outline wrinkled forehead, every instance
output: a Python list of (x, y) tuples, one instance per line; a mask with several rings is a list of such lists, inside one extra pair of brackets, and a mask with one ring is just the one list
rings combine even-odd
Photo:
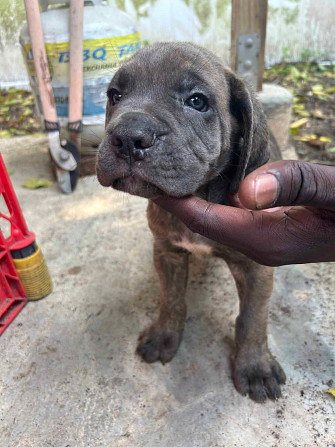
[(156, 45), (143, 49), (138, 52), (118, 70), (111, 83), (116, 87), (123, 89), (130, 85), (134, 88), (145, 88), (163, 85), (168, 88), (181, 92), (203, 87), (212, 90), (216, 88), (218, 84), (223, 82), (222, 75), (222, 67), (216, 58), (213, 58), (212, 54), (201, 48), (192, 45), (175, 43), (177, 44), (166, 44)]

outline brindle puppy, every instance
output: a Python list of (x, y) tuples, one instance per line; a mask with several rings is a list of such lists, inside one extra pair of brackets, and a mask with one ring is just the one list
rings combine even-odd
[[(194, 194), (215, 203), (228, 204), (229, 193), (235, 193), (246, 174), (268, 161), (270, 146), (266, 121), (260, 106), (246, 86), (209, 51), (189, 43), (161, 43), (140, 50), (117, 71), (108, 88), (105, 136), (99, 148), (97, 164), (98, 179), (102, 185), (150, 199), (161, 194), (179, 197)], [(237, 390), (258, 402), (277, 398), (281, 395), (280, 384), (285, 383), (285, 374), (269, 350), (267, 342), (267, 324), (269, 301), (273, 286), (273, 269), (259, 265), (243, 255), (192, 232), (174, 216), (163, 210), (149, 200), (147, 216), (154, 239), (154, 261), (161, 283), (161, 303), (158, 321), (140, 334), (137, 352), (149, 363), (159, 360), (164, 364), (172, 359), (180, 344), (186, 316), (185, 292), (187, 283), (189, 254), (193, 251), (210, 253), (225, 259), (234, 277), (240, 298), (240, 313), (236, 321), (236, 350), (233, 369), (233, 378)]]

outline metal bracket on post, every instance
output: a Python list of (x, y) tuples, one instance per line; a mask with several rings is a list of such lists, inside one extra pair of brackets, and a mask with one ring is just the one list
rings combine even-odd
[(258, 77), (259, 57), (260, 51), (260, 35), (257, 33), (253, 33), (251, 34), (242, 34), (238, 37), (237, 60), (237, 75), (244, 79), (256, 89), (257, 89)]

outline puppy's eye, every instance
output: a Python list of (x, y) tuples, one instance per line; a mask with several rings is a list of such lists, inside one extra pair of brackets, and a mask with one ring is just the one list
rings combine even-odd
[(107, 95), (110, 100), (113, 106), (114, 105), (118, 103), (119, 103), (122, 97), (121, 93), (115, 89), (112, 89), (107, 91)]
[(201, 112), (204, 112), (208, 110), (208, 101), (206, 97), (202, 94), (198, 93), (194, 93), (191, 97), (187, 99), (186, 104), (187, 105)]

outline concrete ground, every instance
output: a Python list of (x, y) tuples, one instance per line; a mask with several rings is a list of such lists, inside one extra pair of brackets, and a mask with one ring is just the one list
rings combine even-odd
[(135, 354), (138, 333), (156, 317), (158, 304), (158, 281), (152, 263), (152, 237), (147, 227), (145, 214), (146, 200), (121, 194), (101, 187), (94, 177), (83, 178), (72, 196), (61, 195), (57, 186), (31, 191), (21, 186), (28, 177), (52, 178), (45, 138), (18, 138), (1, 141), (6, 166), (15, 171), (11, 177), (28, 224), (44, 253), (54, 284), (54, 291), (46, 299), (28, 304), (1, 337), (0, 378), (0, 446), (7, 447), (174, 447), (335, 446), (335, 399), (324, 391), (335, 384), (335, 291), (334, 263), (277, 267), (269, 321), (269, 344), (287, 374), (287, 384), (282, 388), (283, 397), (276, 402), (257, 404), (236, 392), (231, 379), (230, 360), (233, 343), (234, 322), (237, 312), (237, 294), (226, 264), (217, 259), (196, 259), (192, 261), (188, 293), (189, 314), (182, 344), (176, 357), (167, 365), (143, 363)]

